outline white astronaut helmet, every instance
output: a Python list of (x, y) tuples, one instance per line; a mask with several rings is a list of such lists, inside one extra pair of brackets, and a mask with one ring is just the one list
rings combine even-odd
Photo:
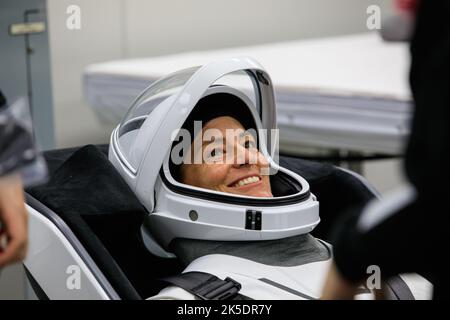
[[(217, 61), (201, 66), (182, 70), (169, 75), (150, 85), (134, 102), (122, 121), (112, 132), (109, 151), (109, 159), (148, 211), (148, 215), (143, 228), (155, 243), (152, 247), (155, 254), (168, 251), (171, 241), (176, 238), (231, 241), (278, 239), (310, 232), (319, 222), (319, 203), (310, 191), (307, 181), (297, 174), (276, 164), (278, 143), (274, 94), (271, 78), (258, 62), (247, 57)], [(176, 176), (176, 165), (171, 157), (174, 143), (180, 140), (184, 128), (191, 126), (188, 122), (193, 113), (199, 114), (199, 104), (207, 100), (214, 103), (202, 103), (202, 110), (207, 110), (203, 124), (215, 116), (229, 115), (237, 119), (247, 129), (255, 129), (258, 149), (268, 162), (273, 197), (253, 197), (211, 190), (182, 183)], [(224, 99), (235, 106), (226, 108), (220, 102)]]

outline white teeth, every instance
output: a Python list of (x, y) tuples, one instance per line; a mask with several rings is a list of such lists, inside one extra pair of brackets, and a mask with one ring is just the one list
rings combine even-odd
[(237, 183), (233, 186), (238, 187), (252, 183), (255, 183), (259, 181), (261, 179), (257, 176), (253, 176), (241, 180), (237, 182)]

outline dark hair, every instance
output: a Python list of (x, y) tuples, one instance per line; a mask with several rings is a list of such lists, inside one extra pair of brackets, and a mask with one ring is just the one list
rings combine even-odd
[(3, 94), (1, 90), (0, 91), (0, 109), (3, 109), (1, 108), (6, 107), (7, 103), (6, 97)]

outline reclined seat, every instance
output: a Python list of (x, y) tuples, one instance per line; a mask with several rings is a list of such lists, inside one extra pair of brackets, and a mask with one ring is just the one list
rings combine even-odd
[[(164, 277), (179, 274), (196, 256), (188, 252), (183, 260), (178, 258), (162, 258), (154, 255), (147, 250), (140, 229), (147, 213), (136, 197), (107, 159), (108, 146), (104, 145), (97, 146), (89, 145), (83, 147), (48, 151), (44, 153), (50, 172), (50, 179), (46, 184), (26, 190), (27, 207), (30, 213), (30, 244), (28, 256), (24, 263), (27, 275), (37, 296), (42, 299), (146, 299), (159, 293), (168, 284), (158, 280)], [(354, 206), (362, 206), (376, 196), (365, 180), (352, 173), (334, 166), (290, 157), (280, 157), (280, 164), (302, 175), (309, 181), (312, 190), (321, 200), (321, 222), (311, 235), (327, 240), (329, 235), (330, 227), (339, 216)], [(71, 266), (78, 266), (80, 278), (80, 289), (70, 287), (71, 276), (78, 275)], [(410, 292), (402, 297), (412, 297)], [(408, 288), (400, 283), (404, 290)], [(334, 190), (341, 190), (337, 194)]]
[[(340, 215), (356, 206), (362, 206), (375, 197), (375, 193), (361, 177), (336, 167), (283, 156), (277, 161), (276, 116), (273, 87), (269, 75), (257, 62), (249, 58), (234, 58), (176, 72), (152, 84), (135, 100), (119, 126), (112, 133), (109, 148), (89, 146), (78, 149), (50, 151), (45, 154), (50, 167), (51, 177), (47, 184), (27, 190), (27, 200), (31, 217), (30, 226), (31, 240), (30, 251), (25, 263), (28, 274), (40, 295), (52, 298), (143, 299), (155, 296), (169, 284), (183, 288), (184, 277), (199, 278), (211, 271), (212, 276), (227, 278), (228, 272), (238, 278), (247, 270), (258, 275), (241, 279), (241, 283), (226, 281), (225, 286), (241, 287), (249, 298), (289, 298), (295, 290), (298, 298), (319, 298), (320, 285), (332, 256), (328, 242), (330, 230)], [(185, 136), (182, 129), (189, 128), (191, 116), (208, 114), (212, 118), (231, 114), (247, 129), (253, 129), (258, 151), (267, 161), (272, 197), (259, 197), (219, 191), (186, 184), (177, 178), (177, 165), (172, 157), (173, 145)], [(312, 287), (306, 294), (275, 281), (271, 274), (283, 275), (294, 271), (299, 286)], [(413, 297), (407, 285), (398, 277), (390, 296)], [(230, 298), (228, 294), (216, 296), (200, 292), (189, 298)], [(283, 293), (269, 295), (272, 286)]]

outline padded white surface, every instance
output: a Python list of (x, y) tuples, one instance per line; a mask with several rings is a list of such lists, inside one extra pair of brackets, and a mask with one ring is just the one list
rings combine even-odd
[(408, 131), (411, 112), (408, 79), (409, 60), (407, 43), (384, 43), (377, 32), (340, 37), (287, 42), (200, 52), (190, 52), (167, 56), (106, 62), (88, 66), (85, 71), (84, 82), (86, 99), (103, 121), (118, 123), (123, 115), (139, 92), (159, 77), (180, 69), (227, 57), (244, 56), (251, 56), (260, 62), (270, 74), (274, 83), (277, 102), (281, 149), (294, 151), (298, 145), (306, 145), (365, 151), (392, 153), (401, 152)]

